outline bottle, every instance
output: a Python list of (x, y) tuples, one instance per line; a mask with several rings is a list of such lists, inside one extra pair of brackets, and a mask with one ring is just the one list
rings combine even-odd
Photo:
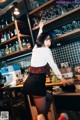
[(12, 47), (10, 43), (9, 46), (9, 52), (12, 53)]
[(7, 39), (7, 34), (8, 33), (4, 32), (4, 41), (8, 40)]
[(10, 32), (7, 33), (8, 41), (10, 38)]
[(26, 40), (27, 44), (27, 48), (30, 49), (31, 47), (31, 42), (30, 44), (29, 39)]
[(11, 30), (11, 35), (10, 33), (11, 37), (11, 39), (14, 35), (14, 34)]
[(5, 23), (6, 27), (8, 25), (8, 21), (6, 19)]
[(13, 22), (15, 20), (13, 14), (11, 17), (11, 21)]
[(1, 43), (5, 41), (4, 38), (4, 36), (2, 32), (1, 34)]
[(22, 41), (22, 47), (25, 48), (27, 47), (27, 45), (24, 39)]
[(15, 47), (15, 43), (12, 47), (12, 52), (15, 52), (16, 48)]
[(6, 46), (5, 53), (7, 54), (11, 53), (10, 52), (7, 44)]
[(14, 29), (14, 30), (14, 34), (16, 37), (17, 33), (16, 29)]
[(18, 50), (20, 50), (19, 44), (17, 40), (15, 45), (16, 51)]

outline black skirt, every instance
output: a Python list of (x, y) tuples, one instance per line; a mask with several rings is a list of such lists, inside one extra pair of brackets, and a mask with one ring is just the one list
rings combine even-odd
[(24, 83), (23, 87), (23, 91), (28, 95), (39, 96), (46, 96), (46, 88), (45, 84), (46, 78), (46, 74), (42, 73), (38, 74), (34, 74), (30, 73), (30, 74)]

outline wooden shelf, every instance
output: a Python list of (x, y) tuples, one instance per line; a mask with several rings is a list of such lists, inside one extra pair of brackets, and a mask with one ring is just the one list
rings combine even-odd
[(20, 34), (20, 37), (25, 37), (30, 38), (30, 36), (28, 35)]
[[(1, 43), (0, 46), (2, 46), (13, 41), (17, 40), (18, 38), (19, 37), (15, 36), (13, 37), (8, 40), (6, 40), (6, 41)], [(25, 38), (25, 37), (29, 38), (30, 36), (29, 35), (19, 34), (21, 38)]]
[(37, 14), (40, 10), (44, 8), (49, 7), (49, 5), (50, 5), (55, 2), (55, 0), (51, 0), (47, 2), (35, 9), (30, 12), (29, 11), (29, 15), (33, 15), (31, 14), (37, 15)]
[[(51, 22), (54, 26), (53, 25), (53, 29), (55, 25), (57, 28), (58, 26), (63, 24), (64, 22), (64, 24), (69, 21), (70, 23), (70, 21), (75, 19), (79, 17), (80, 15), (80, 7), (76, 8), (68, 12), (67, 12), (64, 14), (54, 18), (55, 19), (52, 19), (47, 22), (46, 22), (44, 26), (47, 26), (51, 24)], [(37, 27), (32, 28), (33, 31), (39, 29), (39, 26), (35, 26)]]
[(8, 59), (6, 58), (10, 57), (21, 54), (25, 52), (29, 52), (33, 50), (31, 49), (24, 48), (24, 49), (16, 51), (7, 55), (3, 56), (0, 57), (0, 60), (5, 58)]
[(19, 27), (24, 28), (22, 27), (26, 27), (25, 26), (23, 22), (18, 20), (15, 20), (3, 28), (0, 29), (0, 32), (4, 31), (8, 31), (13, 29), (11, 28), (15, 28), (15, 21), (17, 21)]
[(56, 41), (58, 41), (68, 39), (72, 38), (78, 36), (76, 37), (80, 36), (80, 29), (76, 29), (72, 31), (61, 35), (56, 37), (56, 38), (53, 39)]
[(8, 43), (16, 40), (17, 38), (18, 40), (17, 36), (15, 36), (11, 38), (10, 39), (5, 41), (0, 44), (0, 46), (2, 46)]

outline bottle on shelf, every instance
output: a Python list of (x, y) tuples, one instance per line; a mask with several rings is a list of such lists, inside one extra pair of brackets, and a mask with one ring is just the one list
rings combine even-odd
[(14, 30), (14, 34), (16, 37), (17, 33), (16, 29), (14, 29)]
[(5, 26), (7, 26), (8, 25), (8, 21), (6, 20), (5, 22)]
[(11, 16), (11, 20), (12, 22), (16, 19), (14, 19), (14, 15)]
[(27, 45), (24, 39), (22, 41), (22, 47), (25, 48), (27, 47)]
[(10, 53), (8, 45), (6, 45), (5, 51), (6, 55)]
[(7, 35), (8, 37), (8, 41), (10, 38), (10, 30)]
[(10, 37), (12, 38), (14, 35), (13, 31), (11, 31)]
[(15, 45), (16, 51), (18, 50), (20, 50), (19, 44), (17, 40)]
[(27, 46), (27, 48), (30, 49), (31, 47), (31, 42), (30, 44), (29, 39), (26, 40)]
[(1, 21), (1, 28), (4, 28), (5, 27), (5, 23), (3, 18)]
[(8, 40), (7, 39), (7, 34), (8, 33), (4, 32), (4, 41)]
[(13, 44), (12, 47), (12, 52), (15, 52), (16, 51), (15, 44)]
[(12, 53), (12, 46), (13, 45), (9, 44), (9, 52)]
[(2, 32), (1, 34), (1, 43), (5, 41), (4, 38), (4, 36)]

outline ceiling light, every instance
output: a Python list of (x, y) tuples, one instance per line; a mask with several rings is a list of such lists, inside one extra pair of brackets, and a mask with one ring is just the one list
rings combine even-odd
[(0, 3), (2, 3), (6, 1), (7, 0), (0, 0)]
[(14, 9), (13, 14), (15, 15), (19, 15), (20, 13), (19, 9), (18, 8), (18, 4), (19, 3), (15, 2), (12, 4), (14, 5)]
[(18, 8), (14, 8), (14, 13), (13, 11), (14, 15), (19, 15), (20, 13)]

